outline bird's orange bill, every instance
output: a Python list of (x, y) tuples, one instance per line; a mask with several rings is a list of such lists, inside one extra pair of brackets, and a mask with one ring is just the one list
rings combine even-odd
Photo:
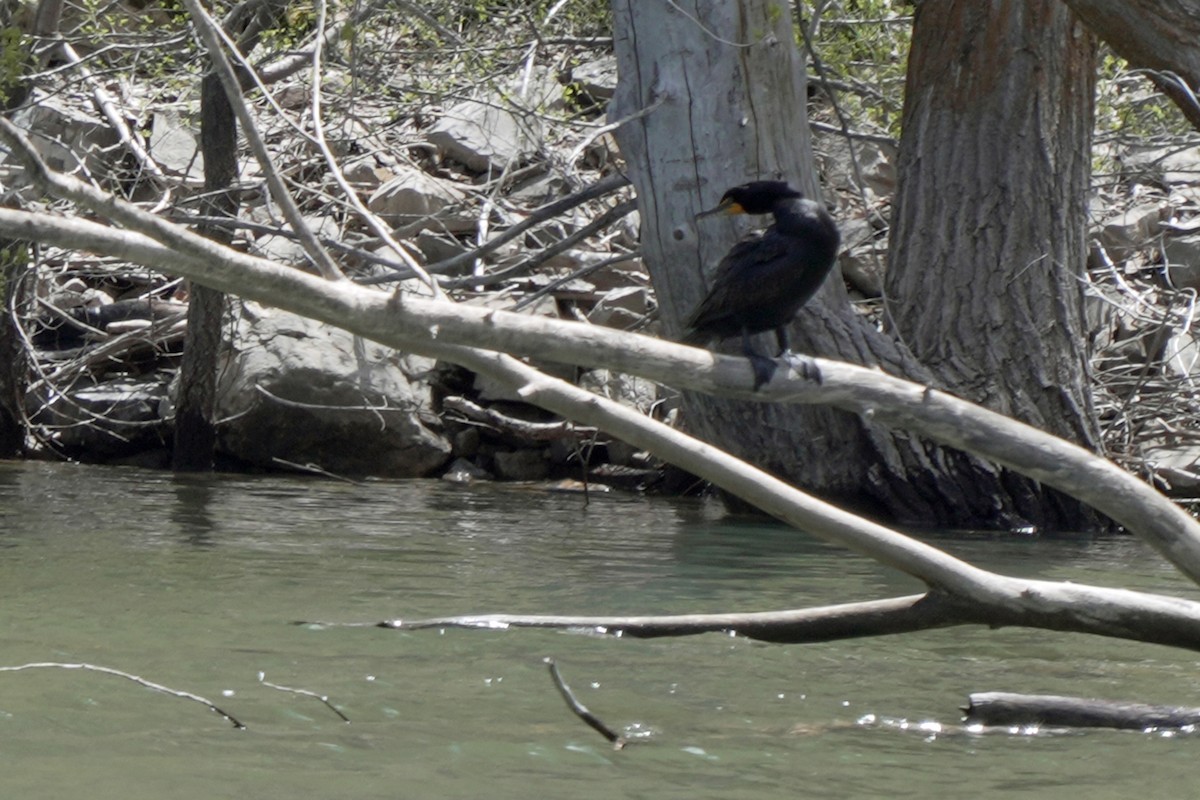
[(695, 218), (698, 219), (704, 217), (720, 214), (732, 215), (745, 214), (745, 209), (737, 202), (731, 199), (727, 199), (722, 201), (719, 205), (711, 209), (698, 213)]

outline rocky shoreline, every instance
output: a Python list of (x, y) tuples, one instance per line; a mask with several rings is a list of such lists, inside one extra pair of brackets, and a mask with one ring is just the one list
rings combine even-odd
[[(542, 68), (514, 72), (472, 98), (429, 108), (406, 124), (398, 142), (381, 133), (389, 108), (361, 106), (338, 134), (344, 174), (368, 206), (459, 301), (655, 333), (653, 290), (637, 254), (638, 226), (631, 190), (620, 178), (620, 156), (604, 126), (603, 107), (616, 85), (615, 65), (600, 43), (567, 77)], [(390, 351), (342, 331), (269, 308), (232, 301), (219, 383), (219, 454), (226, 468), (299, 470), (349, 477), (443, 477), (457, 481), (575, 479), (630, 488), (661, 484), (665, 473), (645, 455), (593, 431), (580, 430), (500, 392), (460, 369)], [(1192, 322), (1200, 275), (1200, 146), (1112, 150), (1121, 173), (1094, 197), (1090, 298), (1097, 381), (1096, 399), (1112, 457), (1179, 495), (1200, 489), (1200, 438), (1193, 425), (1199, 401), (1193, 382), (1200, 353)], [(49, 251), (29, 274), (33, 303), (22, 320), (35, 370), (27, 405), (32, 455), (162, 467), (169, 462), (173, 383), (182, 344), (186, 287), (168, 277), (70, 252)], [(829, 204), (843, 229), (842, 272), (864, 314), (879, 311), (895, 150), (881, 134), (855, 141), (853, 150), (819, 121), (829, 114), (816, 98), (813, 109), (817, 161)], [(75, 87), (63, 86), (14, 118), (36, 135), (51, 162), (100, 175), (118, 173), (119, 138)], [(190, 209), (202, 177), (193, 100), (161, 107), (149, 97), (126, 101), (147, 124), (146, 153), (175, 186), (176, 221), (196, 221)], [(415, 280), (400, 259), (333, 205), (308, 202), (308, 220), (356, 281), (408, 286)], [(251, 164), (245, 170), (236, 244), (260, 255), (303, 267), (303, 252), (272, 215)], [(673, 391), (630, 376), (551, 366), (554, 373), (602, 391), (644, 413), (671, 414)], [(276, 89), (283, 108), (300, 109), (309, 101), (308, 86), (298, 80)], [(554, 215), (539, 212), (596, 184), (607, 189)], [(300, 148), (264, 112), (263, 123), (282, 155)], [(515, 228), (522, 232), (485, 252), (476, 249)], [(851, 158), (857, 158), (862, 185), (852, 176)], [(576, 122), (569, 136), (556, 119)], [(332, 70), (328, 82), (347, 79)]]

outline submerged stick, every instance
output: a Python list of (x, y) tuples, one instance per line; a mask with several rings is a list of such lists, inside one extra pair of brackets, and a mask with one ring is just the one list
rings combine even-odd
[(126, 679), (157, 692), (200, 703), (206, 706), (212, 711), (222, 716), (238, 729), (244, 729), (246, 726), (234, 716), (205, 698), (190, 692), (174, 689), (145, 679), (136, 675), (112, 668), (86, 663), (38, 662), (12, 666), (0, 666), (0, 672), (13, 672), (34, 669), (56, 668), (60, 669), (92, 671), (116, 676)]
[(259, 680), (264, 686), (285, 692), (297, 694), (314, 698), (320, 701), (345, 722), (349, 724), (352, 721), (329, 701), (328, 696), (318, 694), (309, 690), (283, 686), (270, 682), (265, 679), (265, 672), (259, 671), (258, 676)]
[(554, 659), (546, 656), (542, 661), (548, 666), (550, 674), (559, 692), (572, 712), (609, 741), (613, 746), (614, 750), (621, 750), (628, 741), (608, 726), (593, 714), (578, 700), (562, 678)]
[(965, 712), (966, 723), (992, 726), (1031, 725), (1059, 727), (1099, 727), (1121, 729), (1146, 730), (1180, 728), (1200, 724), (1200, 708), (1154, 705), (1051, 695), (1033, 695), (1001, 692), (971, 693)]

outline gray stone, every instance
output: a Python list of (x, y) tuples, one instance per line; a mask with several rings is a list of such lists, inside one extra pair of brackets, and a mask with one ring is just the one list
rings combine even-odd
[(611, 100), (615, 93), (617, 78), (617, 68), (615, 56), (605, 56), (581, 64), (572, 69), (570, 75), (571, 80), (578, 85), (579, 89), (595, 100), (600, 101)]
[(122, 376), (93, 384), (76, 386), (64, 395), (44, 389), (26, 397), (26, 406), (35, 426), (43, 426), (57, 447), (73, 455), (93, 461), (125, 456), (162, 445), (167, 435), (167, 426), (159, 416), (159, 407), (167, 393), (167, 382), (160, 376), (141, 378)]
[(220, 369), (217, 404), (220, 450), (241, 460), (265, 467), (279, 467), (276, 459), (315, 466), (339, 474), (410, 477), (425, 476), (441, 467), (450, 455), (450, 443), (427, 426), (436, 418), (429, 409), (429, 389), (416, 378), (433, 367), (430, 360), (404, 356), (390, 349), (313, 320), (247, 303), (242, 307), (233, 342)]
[(32, 133), (30, 138), (41, 156), (53, 170), (75, 174), (83, 166), (88, 173), (95, 175), (107, 174), (123, 154), (117, 133), (96, 114), (87, 114), (55, 97), (37, 92), (29, 104), (14, 114), (12, 121), (16, 126)]
[(368, 208), (391, 226), (404, 227), (407, 235), (414, 235), (422, 230), (430, 228), (460, 233), (474, 230), (478, 223), (473, 217), (450, 213), (466, 198), (466, 192), (456, 184), (436, 178), (416, 169), (407, 169), (389, 180), (373, 193), (368, 201)]
[(1121, 262), (1148, 245), (1151, 239), (1158, 234), (1160, 221), (1169, 209), (1169, 204), (1164, 200), (1160, 202), (1142, 203), (1127, 209), (1104, 220), (1101, 224), (1098, 238), (1114, 262)]
[(1193, 147), (1181, 150), (1176, 147), (1163, 148), (1159, 147), (1131, 151), (1123, 160), (1126, 166), (1136, 172), (1141, 172), (1146, 179), (1155, 180), (1167, 185), (1200, 183), (1200, 147)]
[(611, 289), (602, 295), (588, 314), (588, 321), (594, 324), (623, 329), (638, 322), (650, 311), (651, 303), (648, 289), (637, 286), (624, 286), (626, 287)]
[(462, 458), (456, 458), (442, 476), (442, 480), (453, 483), (466, 484), (481, 480), (489, 480), (492, 476), (487, 471), (467, 460)]
[(548, 476), (550, 464), (545, 451), (541, 449), (524, 449), (510, 452), (498, 452), (494, 454), (495, 469), (498, 477), (506, 480), (523, 481), (542, 480)]
[(577, 382), (580, 387), (648, 415), (658, 398), (658, 386), (653, 381), (637, 376), (612, 371), (605, 369), (594, 369), (583, 373)]
[(1164, 443), (1147, 446), (1143, 451), (1143, 456), (1156, 475), (1168, 483), (1171, 491), (1178, 492), (1184, 490), (1192, 491), (1200, 487), (1200, 444), (1190, 443)]
[(843, 252), (839, 258), (840, 271), (845, 280), (865, 298), (882, 298), (886, 271), (886, 260), (887, 256), (886, 243), (870, 243), (847, 252)]
[(426, 139), (446, 156), (477, 172), (502, 169), (511, 163), (521, 163), (537, 152), (541, 144), (543, 125), (537, 113), (562, 103), (561, 86), (543, 70), (538, 70), (528, 83), (515, 79), (508, 87), (481, 101), (468, 100), (449, 107), (426, 133)]
[(148, 150), (153, 159), (165, 172), (179, 176), (198, 185), (202, 185), (204, 180), (203, 161), (196, 136), (190, 125), (183, 121), (178, 113), (171, 111), (157, 112), (153, 115), (148, 145)]
[[(279, 235), (265, 235), (255, 242), (256, 253), (262, 257), (284, 264), (304, 264), (307, 260), (307, 255), (301, 243), (295, 238)], [(304, 219), (310, 230), (319, 237), (338, 238), (339, 233), (338, 222), (331, 216), (306, 216)]]
[(1200, 233), (1184, 236), (1167, 238), (1164, 243), (1163, 252), (1167, 262), (1166, 267), (1171, 286), (1180, 289), (1190, 288), (1200, 290)]

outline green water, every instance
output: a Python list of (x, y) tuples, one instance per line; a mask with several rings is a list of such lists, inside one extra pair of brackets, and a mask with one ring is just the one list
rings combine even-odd
[[(160, 473), (38, 464), (0, 464), (0, 667), (35, 662), (86, 662), (122, 670), (214, 701), (248, 725), (241, 731), (199, 704), (157, 693), (109, 675), (51, 668), (0, 674), (0, 798), (206, 798), (711, 798), (1192, 797), (1198, 738), (1111, 732), (1025, 735), (965, 733), (956, 727), (967, 693), (992, 690), (1050, 692), (1199, 706), (1197, 659), (1185, 652), (1074, 635), (974, 628), (824, 645), (769, 646), (718, 635), (642, 642), (538, 631), (398, 631), (288, 624), (293, 620), (364, 621), (466, 612), (661, 613), (782, 608), (884, 597), (918, 590), (911, 580), (785, 528), (726, 520), (713, 504), (603, 495), (584, 508), (579, 497), (501, 488), (467, 489), (427, 482), (351, 485), (275, 478), (207, 478), (177, 482)], [(1152, 554), (1126, 537), (1087, 541), (938, 537), (944, 547), (1005, 572), (1196, 595)], [(540, 661), (553, 655), (583, 702), (609, 723), (641, 738), (619, 754), (566, 710)], [(353, 721), (347, 725), (317, 700), (263, 686), (259, 672), (269, 681), (324, 694)]]

